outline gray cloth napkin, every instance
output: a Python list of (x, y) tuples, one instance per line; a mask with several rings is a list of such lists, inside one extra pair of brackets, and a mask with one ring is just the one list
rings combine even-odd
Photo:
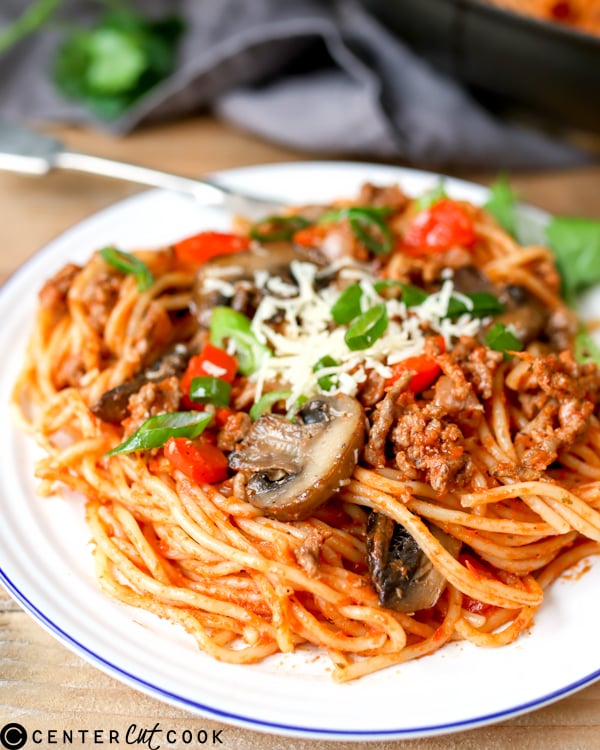
[[(210, 108), (222, 118), (263, 137), (294, 148), (332, 156), (351, 156), (400, 159), (424, 167), (506, 168), (559, 167), (588, 161), (588, 155), (535, 131), (501, 122), (475, 101), (459, 84), (437, 71), (386, 30), (354, 0), (147, 0), (140, 6), (150, 15), (176, 11), (186, 19), (187, 31), (181, 43), (176, 71), (122, 116), (108, 125), (100, 123), (76, 103), (65, 101), (56, 92), (46, 74), (60, 33), (50, 28), (23, 41), (0, 58), (0, 116), (11, 119), (24, 118), (100, 125), (125, 134), (140, 124)], [(70, 19), (80, 21), (93, 19), (98, 7), (85, 2), (73, 2), (64, 8)], [(24, 8), (23, 0), (4, 0), (0, 9), (0, 27)]]

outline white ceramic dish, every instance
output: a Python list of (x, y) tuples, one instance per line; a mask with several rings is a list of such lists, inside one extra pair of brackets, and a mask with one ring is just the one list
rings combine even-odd
[[(331, 679), (328, 657), (305, 651), (289, 657), (274, 656), (260, 665), (240, 667), (219, 663), (200, 653), (186, 633), (149, 615), (108, 600), (100, 591), (94, 578), (82, 503), (78, 498), (36, 498), (32, 466), (38, 451), (13, 423), (7, 401), (18, 372), (42, 282), (68, 261), (84, 261), (95, 248), (112, 242), (126, 248), (158, 246), (204, 228), (227, 228), (230, 218), (169, 193), (151, 191), (125, 201), (86, 220), (51, 243), (16, 273), (0, 291), (0, 350), (4, 353), (0, 376), (0, 454), (4, 458), (0, 481), (0, 579), (17, 599), (54, 636), (96, 666), (137, 689), (188, 710), (251, 729), (294, 736), (340, 740), (367, 740), (417, 737), (467, 729), (507, 718), (559, 699), (600, 677), (600, 660), (596, 647), (600, 602), (600, 564), (594, 563), (585, 575), (560, 579), (549, 591), (532, 631), (510, 646), (496, 650), (478, 649), (467, 644), (451, 644), (431, 657), (384, 671), (350, 684), (336, 685)], [(380, 184), (398, 181), (408, 193), (418, 194), (438, 183), (437, 175), (380, 166), (337, 163), (301, 163), (248, 168), (220, 174), (223, 183), (296, 202), (316, 201), (354, 194), (365, 179)], [(449, 194), (477, 202), (485, 201), (485, 189), (449, 178), (446, 183)], [(546, 216), (528, 208), (522, 214), (522, 230), (531, 237), (539, 234)], [(600, 314), (600, 294), (588, 297), (587, 310)]]

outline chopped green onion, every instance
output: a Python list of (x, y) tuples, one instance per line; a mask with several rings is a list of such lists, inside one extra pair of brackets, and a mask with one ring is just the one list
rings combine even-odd
[(291, 239), (296, 232), (310, 225), (309, 221), (303, 217), (298, 215), (291, 215), (289, 216), (270, 216), (263, 219), (254, 224), (251, 228), (249, 234), (251, 238), (261, 242), (286, 241)]
[(347, 217), (354, 236), (373, 253), (381, 255), (390, 253), (393, 248), (393, 233), (383, 218), (390, 213), (391, 209), (387, 207), (378, 207), (366, 206), (364, 207), (350, 207), (332, 210), (323, 214), (319, 220), (319, 224), (325, 224), (335, 222)]
[(385, 279), (374, 283), (374, 290), (379, 294), (390, 289), (397, 289), (401, 291), (402, 295), (402, 300), (407, 307), (416, 307), (423, 303), (429, 296), (425, 291), (411, 284), (391, 279)]
[(352, 230), (357, 239), (371, 251), (376, 254), (381, 255), (389, 254), (392, 250), (394, 244), (392, 231), (383, 219), (375, 215), (367, 213), (358, 209), (351, 210), (348, 213), (349, 222)]
[(574, 344), (575, 356), (576, 360), (581, 363), (587, 363), (591, 362), (600, 366), (600, 348), (590, 333), (582, 327), (578, 332), (575, 338)]
[(450, 297), (446, 315), (443, 317), (455, 318), (465, 313), (469, 314), (471, 318), (482, 318), (501, 314), (504, 310), (504, 305), (494, 295), (484, 292), (463, 295), (471, 301), (472, 305), (470, 306), (461, 299), (454, 297)]
[(345, 341), (349, 349), (354, 351), (368, 348), (383, 335), (388, 325), (388, 319), (386, 306), (382, 303), (371, 308), (360, 316), (348, 329), (345, 335)]
[(189, 396), (192, 401), (205, 404), (212, 404), (216, 406), (223, 407), (228, 406), (230, 401), (232, 388), (230, 384), (219, 378), (212, 376), (201, 376), (192, 378)]
[[(401, 295), (406, 284), (402, 282), (392, 279), (384, 279), (374, 283), (373, 287), (378, 294), (386, 298), (393, 297), (391, 298), (396, 298)], [(392, 295), (388, 293), (392, 291)]]
[(354, 283), (344, 289), (337, 300), (331, 308), (331, 314), (335, 322), (339, 325), (347, 324), (361, 313), (361, 307), (360, 302), (362, 295), (362, 290), (358, 284)]
[[(458, 297), (451, 297), (445, 317), (455, 318), (467, 312), (472, 318), (481, 318), (501, 314), (505, 309), (503, 304), (494, 295), (484, 292), (461, 295), (468, 298), (472, 304), (470, 305)], [(386, 279), (374, 283), (374, 289), (379, 294), (384, 293), (389, 289), (398, 289), (402, 291), (402, 299), (407, 307), (416, 307), (422, 304), (429, 296), (425, 291), (411, 284), (390, 279)]]
[(188, 412), (174, 412), (152, 416), (143, 423), (129, 438), (105, 454), (109, 456), (161, 447), (170, 437), (186, 437), (192, 439), (199, 436), (212, 419), (212, 414), (205, 412), (192, 411)]
[(271, 409), (278, 401), (287, 400), (291, 394), (291, 390), (278, 390), (266, 393), (256, 402), (253, 405), (250, 410), (249, 414), (252, 420), (256, 421), (261, 416), (266, 413), (270, 413)]
[(523, 348), (523, 344), (502, 322), (496, 322), (486, 333), (484, 337), (484, 341), (488, 347), (494, 350), (504, 352), (505, 357), (511, 356), (506, 352), (515, 351), (521, 351)]
[(106, 247), (100, 250), (100, 254), (104, 261), (119, 271), (125, 274), (133, 274), (136, 279), (138, 292), (144, 292), (153, 284), (154, 278), (149, 268), (142, 260), (131, 254), (113, 247)]
[(427, 209), (440, 200), (447, 197), (445, 189), (445, 184), (443, 180), (440, 180), (434, 187), (423, 194), (417, 199), (417, 205), (420, 211)]
[[(313, 372), (317, 372), (322, 369), (338, 366), (339, 363), (329, 355), (325, 355), (318, 360), (313, 367)], [(328, 391), (337, 385), (337, 377), (333, 375), (323, 375), (317, 379), (318, 386), (324, 391)]]
[(429, 296), (428, 294), (421, 289), (411, 284), (402, 283), (402, 287), (403, 293), (402, 300), (407, 307), (416, 307), (422, 304)]
[(348, 216), (350, 211), (359, 211), (365, 214), (368, 214), (377, 218), (384, 218), (389, 215), (392, 211), (391, 207), (381, 206), (351, 206), (328, 210), (322, 214), (318, 221), (320, 225), (338, 222)]
[(259, 341), (251, 330), (251, 320), (244, 315), (228, 307), (214, 307), (210, 328), (210, 342), (216, 346), (226, 349), (226, 340), (232, 340), (235, 346), (239, 369), (242, 374), (248, 375), (256, 371), (265, 357), (270, 355), (268, 348)]

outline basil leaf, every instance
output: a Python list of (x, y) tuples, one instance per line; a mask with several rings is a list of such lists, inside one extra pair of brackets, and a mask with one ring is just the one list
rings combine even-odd
[(230, 401), (232, 388), (230, 384), (223, 380), (214, 376), (201, 376), (192, 378), (190, 389), (189, 396), (192, 401), (205, 404), (212, 404), (216, 406), (223, 407), (228, 406)]
[(113, 247), (106, 247), (100, 250), (100, 254), (104, 261), (119, 271), (125, 274), (133, 274), (136, 279), (138, 292), (144, 292), (154, 283), (154, 278), (149, 268), (142, 260), (131, 254)]
[(270, 355), (269, 349), (259, 341), (251, 330), (251, 320), (244, 315), (228, 307), (215, 307), (212, 315), (210, 329), (210, 339), (211, 343), (222, 348), (226, 348), (225, 340), (232, 340), (235, 346), (239, 369), (242, 374), (248, 375), (254, 372), (259, 368), (263, 358)]
[(504, 352), (506, 357), (509, 357), (507, 351), (521, 351), (524, 347), (523, 343), (502, 323), (496, 322), (486, 333), (484, 337), (484, 341), (488, 347), (494, 350)]
[(561, 274), (563, 283), (563, 294), (568, 303), (572, 304), (577, 294), (593, 284), (600, 282), (600, 221), (590, 219), (571, 217), (556, 217), (551, 220), (546, 228), (546, 235), (549, 243), (556, 256), (557, 265)]
[(70, 31), (57, 49), (52, 72), (55, 85), (66, 98), (79, 100), (97, 115), (106, 119), (112, 119), (120, 115), (140, 97), (171, 73), (174, 67), (177, 44), (184, 29), (183, 21), (177, 16), (168, 16), (155, 20), (148, 19), (137, 10), (115, 7), (106, 13), (94, 28), (76, 27)]
[(471, 301), (473, 307), (469, 307), (461, 298), (451, 297), (450, 299), (445, 317), (450, 318), (455, 318), (465, 313), (469, 314), (473, 318), (483, 318), (500, 314), (504, 311), (504, 305), (492, 294), (483, 292), (479, 293), (473, 293), (464, 295)]
[(484, 207), (498, 222), (507, 232), (513, 236), (516, 234), (516, 213), (517, 197), (510, 185), (506, 175), (501, 175), (490, 187), (491, 195)]
[(358, 284), (354, 283), (345, 288), (331, 308), (331, 314), (335, 322), (339, 325), (347, 324), (361, 313), (361, 304), (362, 290)]
[(170, 437), (186, 437), (192, 439), (200, 435), (212, 419), (212, 415), (206, 412), (190, 411), (192, 412), (174, 412), (156, 415), (146, 420), (128, 439), (105, 454), (107, 456), (152, 449), (162, 446)]

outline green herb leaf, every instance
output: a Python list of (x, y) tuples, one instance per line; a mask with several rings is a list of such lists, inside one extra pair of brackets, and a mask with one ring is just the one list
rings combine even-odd
[(572, 304), (577, 294), (593, 284), (600, 282), (600, 221), (589, 219), (569, 217), (556, 217), (551, 220), (546, 229), (546, 235), (549, 243), (556, 256), (557, 264), (563, 280), (563, 290), (564, 296), (568, 303)]
[(186, 437), (192, 439), (200, 435), (212, 419), (212, 415), (206, 412), (193, 411), (189, 412), (174, 412), (153, 416), (146, 420), (128, 439), (104, 455), (110, 456), (138, 451), (153, 449), (162, 446), (170, 437)]
[(437, 185), (420, 196), (417, 200), (417, 204), (419, 211), (425, 210), (440, 200), (447, 197), (447, 194), (445, 190), (445, 184), (443, 180), (440, 180)]
[(345, 336), (345, 341), (349, 349), (354, 351), (368, 348), (383, 335), (388, 325), (388, 319), (386, 306), (382, 303), (374, 306), (360, 316), (347, 330)]
[(57, 50), (53, 68), (54, 83), (65, 97), (82, 101), (86, 106), (101, 117), (109, 119), (119, 116), (134, 102), (169, 74), (174, 67), (176, 47), (184, 27), (179, 17), (171, 16), (151, 22), (135, 10), (116, 9), (107, 13), (94, 29), (77, 28), (69, 34)]
[(16, 20), (2, 30), (0, 34), (0, 54), (4, 52), (29, 34), (32, 33), (44, 25), (52, 16), (55, 11), (63, 4), (64, 0), (38, 0), (24, 10)]
[(510, 185), (506, 175), (501, 175), (490, 187), (491, 195), (487, 202), (484, 204), (484, 208), (495, 217), (499, 224), (508, 232), (514, 236), (516, 232), (516, 215), (517, 197)]
[(291, 390), (278, 390), (266, 393), (256, 402), (253, 405), (250, 410), (249, 414), (252, 420), (256, 421), (262, 415), (271, 411), (273, 406), (279, 401), (286, 400), (291, 396)]
[(361, 304), (362, 290), (358, 284), (354, 283), (344, 289), (332, 307), (330, 312), (335, 322), (339, 325), (347, 324), (360, 314), (361, 310)]
[(484, 341), (488, 347), (494, 350), (504, 352), (506, 357), (508, 351), (520, 351), (524, 348), (522, 343), (503, 323), (497, 322), (485, 333)]
[(107, 247), (100, 250), (100, 254), (104, 261), (119, 271), (125, 274), (133, 274), (136, 279), (138, 292), (144, 292), (154, 283), (154, 278), (149, 268), (142, 260), (131, 254), (113, 247)]
[(216, 406), (223, 407), (228, 406), (230, 402), (232, 387), (229, 383), (219, 378), (212, 376), (201, 376), (192, 378), (189, 395), (190, 399), (195, 402), (205, 404), (212, 404)]
[(251, 228), (249, 232), (250, 237), (260, 242), (287, 241), (292, 239), (293, 235), (298, 231), (310, 225), (309, 221), (303, 217), (298, 215), (292, 215), (290, 216), (269, 216), (255, 223)]
[(226, 340), (232, 340), (235, 346), (239, 369), (242, 374), (248, 375), (254, 372), (259, 368), (263, 358), (270, 355), (269, 349), (259, 341), (251, 330), (251, 321), (244, 315), (228, 307), (215, 307), (212, 314), (210, 329), (210, 336), (211, 344), (226, 349)]
[(403, 294), (403, 289), (406, 285), (405, 283), (392, 279), (384, 279), (374, 283), (373, 287), (379, 295), (385, 298), (392, 298), (396, 299)]
[(129, 33), (113, 28), (97, 29), (88, 39), (89, 63), (86, 73), (87, 87), (101, 95), (119, 95), (134, 88), (147, 65), (146, 56), (137, 39)]
[[(320, 370), (331, 367), (337, 367), (339, 363), (329, 355), (325, 355), (318, 360), (313, 367), (313, 372), (317, 372)], [(337, 385), (337, 376), (333, 375), (323, 375), (317, 379), (318, 386), (324, 391), (328, 391)]]
[(494, 295), (483, 292), (481, 293), (473, 293), (464, 295), (471, 301), (472, 306), (467, 305), (462, 299), (454, 297), (450, 298), (446, 315), (447, 318), (455, 318), (465, 313), (469, 314), (473, 318), (482, 318), (501, 314), (504, 310), (504, 305)]
[(415, 307), (421, 305), (429, 296), (425, 291), (413, 285), (400, 282), (402, 285), (403, 294), (402, 299), (407, 307)]

